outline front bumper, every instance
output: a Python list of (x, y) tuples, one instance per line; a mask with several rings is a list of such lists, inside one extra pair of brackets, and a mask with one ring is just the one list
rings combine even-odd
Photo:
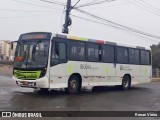
[(21, 87), (35, 88), (49, 88), (49, 79), (46, 77), (41, 78), (34, 80), (24, 80), (18, 79), (13, 76), (13, 78), (16, 82), (17, 85)]

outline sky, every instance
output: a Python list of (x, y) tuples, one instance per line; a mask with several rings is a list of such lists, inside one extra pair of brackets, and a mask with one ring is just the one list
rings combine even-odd
[[(57, 33), (61, 33), (65, 17), (64, 6), (62, 5), (58, 5), (51, 3), (44, 2), (40, 0), (0, 0), (0, 40), (18, 40), (18, 37), (23, 33), (41, 31)], [(80, 7), (79, 9), (83, 10), (100, 17), (117, 23), (123, 25), (145, 32), (153, 35), (160, 36), (160, 0), (108, 0), (109, 2), (104, 3), (90, 6)], [(69, 33), (76, 36), (84, 37), (102, 40), (106, 41), (115, 42), (128, 45), (148, 47), (153, 44), (157, 44), (160, 40), (142, 35), (121, 30), (105, 25), (100, 24), (82, 19), (72, 16), (71, 15), (72, 23), (69, 29)], [(87, 19), (93, 20), (99, 22), (103, 22), (96, 19), (81, 13), (73, 9), (70, 14)], [(76, 5), (77, 7), (84, 4), (91, 2), (97, 2), (105, 0), (80, 0), (80, 2)], [(65, 4), (67, 0), (56, 0), (57, 1)], [(72, 0), (72, 5), (73, 5), (79, 0)], [(49, 1), (54, 2), (55, 0), (46, 0)], [(21, 3), (25, 1), (27, 3)]]

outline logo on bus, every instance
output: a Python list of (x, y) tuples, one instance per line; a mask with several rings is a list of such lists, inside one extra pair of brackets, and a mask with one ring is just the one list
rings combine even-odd
[(131, 69), (130, 66), (125, 66), (121, 65), (120, 68), (121, 72), (122, 70), (125, 71), (132, 71), (132, 67)]
[(89, 65), (81, 64), (80, 67), (80, 69), (91, 69), (91, 65)]

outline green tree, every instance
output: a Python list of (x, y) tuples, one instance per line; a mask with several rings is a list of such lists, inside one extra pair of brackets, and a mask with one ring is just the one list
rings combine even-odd
[(152, 54), (152, 62), (153, 68), (160, 68), (160, 43), (157, 45), (153, 45), (151, 46)]

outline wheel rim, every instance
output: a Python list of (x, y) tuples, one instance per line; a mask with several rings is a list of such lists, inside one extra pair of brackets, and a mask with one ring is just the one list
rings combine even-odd
[(128, 80), (124, 80), (123, 85), (126, 89), (127, 88), (129, 84)]
[(77, 84), (76, 80), (72, 80), (70, 83), (70, 84), (71, 89), (75, 89), (74, 90), (77, 88)]

